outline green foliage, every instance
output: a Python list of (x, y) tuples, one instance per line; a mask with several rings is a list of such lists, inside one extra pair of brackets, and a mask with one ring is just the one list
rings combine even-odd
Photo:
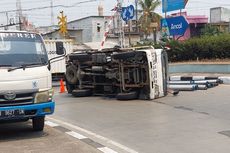
[(162, 44), (155, 44), (154, 41), (150, 40), (144, 40), (140, 42), (136, 42), (138, 43), (132, 47), (136, 47), (147, 46), (153, 46), (155, 48), (162, 48)]
[(221, 32), (217, 27), (209, 25), (207, 25), (202, 29), (201, 30), (201, 35), (208, 36), (212, 36), (221, 34)]
[(169, 42), (169, 45), (171, 49), (172, 50), (168, 51), (169, 60), (172, 62), (184, 61), (195, 60), (199, 59), (200, 60), (204, 60), (209, 59), (207, 60), (218, 59), (223, 59), (230, 58), (230, 34), (220, 34), (222, 35), (214, 36), (206, 36), (199, 38), (193, 38), (183, 42), (174, 41), (174, 40)]
[(140, 30), (145, 33), (146, 39), (149, 34), (153, 32), (153, 28), (158, 28), (156, 27), (151, 27), (151, 23), (158, 23), (158, 26), (159, 28), (161, 16), (153, 11), (162, 3), (158, 0), (139, 0), (139, 4), (142, 10), (142, 14), (138, 22), (139, 22)]

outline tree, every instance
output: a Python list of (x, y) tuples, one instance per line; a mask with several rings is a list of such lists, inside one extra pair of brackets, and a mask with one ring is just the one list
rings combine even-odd
[[(159, 28), (160, 23), (160, 19), (163, 18), (158, 14), (154, 12), (156, 8), (160, 5), (160, 1), (158, 0), (139, 0), (139, 4), (142, 10), (142, 14), (139, 20), (140, 29), (145, 35), (146, 40), (147, 38), (150, 34), (151, 33), (158, 28)], [(157, 23), (157, 27), (152, 26), (153, 24), (151, 23)]]

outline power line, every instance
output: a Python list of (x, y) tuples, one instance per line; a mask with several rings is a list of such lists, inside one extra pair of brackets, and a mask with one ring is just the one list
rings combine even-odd
[[(23, 3), (36, 3), (47, 2), (47, 0), (36, 0), (38, 1), (33, 0), (35, 1), (31, 0), (29, 1), (23, 1)], [(2, 3), (0, 2), (1, 7), (3, 5), (13, 5), (16, 3), (14, 2), (4, 2)]]
[[(78, 5), (92, 2), (100, 1), (102, 0), (87, 0), (85, 1), (84, 1), (72, 4), (73, 5), (54, 5), (52, 8), (60, 8), (58, 7), (65, 8), (70, 8), (74, 7)], [(24, 11), (30, 11), (39, 10), (51, 8), (51, 7), (52, 6), (42, 6), (44, 7), (39, 7), (26, 9), (22, 9), (22, 11), (26, 12)], [(14, 10), (2, 11), (0, 11), (0, 13), (6, 13), (17, 12), (17, 9)]]

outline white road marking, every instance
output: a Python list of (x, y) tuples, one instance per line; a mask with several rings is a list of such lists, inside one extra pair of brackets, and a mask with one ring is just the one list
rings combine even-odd
[(60, 126), (58, 124), (48, 121), (45, 121), (45, 124), (51, 127), (53, 127)]
[(66, 132), (66, 134), (67, 134), (78, 139), (83, 139), (88, 138), (76, 132), (70, 131), (72, 132)]
[(99, 150), (105, 153), (117, 153), (117, 152), (107, 147), (102, 147), (104, 148), (96, 148)]
[(138, 152), (123, 145), (119, 143), (109, 139), (105, 137), (99, 135), (95, 133), (85, 129), (79, 127), (69, 123), (56, 119), (49, 117), (46, 118), (52, 121), (60, 124), (65, 125), (72, 128), (87, 134), (102, 140), (109, 144), (113, 145), (129, 153), (138, 153)]

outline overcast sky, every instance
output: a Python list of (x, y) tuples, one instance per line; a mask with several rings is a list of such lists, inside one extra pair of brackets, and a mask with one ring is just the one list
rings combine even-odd
[[(57, 17), (60, 11), (64, 11), (64, 14), (66, 14), (69, 21), (73, 20), (92, 15), (98, 15), (97, 8), (100, 3), (104, 6), (104, 15), (110, 15), (112, 14), (110, 10), (116, 5), (117, 0), (96, 0), (92, 2), (85, 3), (79, 4), (75, 4), (84, 1), (90, 1), (88, 0), (53, 0), (54, 6), (58, 5), (73, 6), (75, 7), (64, 8), (62, 7), (57, 7), (53, 9), (54, 14), (55, 24), (57, 24)], [(205, 15), (209, 17), (209, 9), (212, 7), (223, 7), (230, 8), (230, 0), (189, 0), (185, 10), (187, 11), (189, 15)], [(39, 10), (23, 11), (23, 14), (27, 14), (29, 21), (33, 22), (37, 26), (46, 26), (51, 25), (51, 11), (50, 7), (45, 9)], [(45, 7), (50, 6), (51, 0), (21, 0), (22, 4), (22, 9), (27, 9), (41, 7)], [(16, 0), (0, 0), (0, 12), (4, 11), (15, 10), (16, 8)], [(6, 13), (0, 13), (0, 24), (6, 24)], [(124, 5), (134, 4), (134, 0), (124, 0)], [(15, 17), (16, 13), (13, 12), (8, 13), (9, 18)], [(156, 11), (161, 14), (161, 6)]]

